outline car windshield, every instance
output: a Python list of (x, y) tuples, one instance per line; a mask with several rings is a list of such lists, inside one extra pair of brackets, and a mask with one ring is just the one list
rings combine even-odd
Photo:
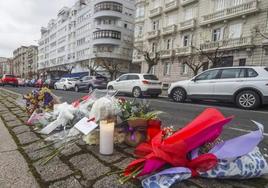
[(144, 79), (149, 80), (158, 80), (158, 78), (154, 75), (144, 75), (144, 77), (143, 75)]
[(107, 81), (107, 78), (105, 77), (97, 76), (96, 79), (99, 80)]
[(268, 67), (263, 68), (268, 72)]

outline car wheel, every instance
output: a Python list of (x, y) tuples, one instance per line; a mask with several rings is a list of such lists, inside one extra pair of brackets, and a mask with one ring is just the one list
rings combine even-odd
[(236, 97), (236, 105), (240, 108), (244, 109), (249, 110), (255, 109), (259, 107), (261, 103), (259, 95), (254, 91), (250, 90), (246, 90), (239, 93), (238, 94)]
[(113, 90), (114, 89), (113, 86), (108, 86), (108, 90)]
[(137, 98), (141, 97), (142, 93), (141, 94), (141, 89), (138, 87), (134, 87), (132, 92), (132, 96), (136, 98)]
[(186, 91), (182, 88), (174, 88), (171, 93), (171, 99), (172, 97), (173, 101), (178, 102), (183, 102), (185, 101), (187, 96)]
[(67, 89), (67, 88), (64, 84), (63, 89), (65, 92)]
[(89, 94), (90, 93), (94, 90), (93, 86), (89, 85), (88, 90)]
[(75, 92), (79, 92), (79, 87), (77, 86), (75, 86)]

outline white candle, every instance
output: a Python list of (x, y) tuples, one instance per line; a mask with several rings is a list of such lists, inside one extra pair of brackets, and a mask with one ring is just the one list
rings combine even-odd
[(100, 153), (104, 155), (109, 155), (113, 154), (114, 144), (114, 122), (109, 123), (106, 121), (100, 121)]

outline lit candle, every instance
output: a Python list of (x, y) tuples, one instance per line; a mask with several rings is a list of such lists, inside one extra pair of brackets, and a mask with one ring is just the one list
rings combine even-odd
[(113, 154), (114, 144), (114, 122), (102, 121), (100, 121), (100, 153), (104, 155), (109, 155)]

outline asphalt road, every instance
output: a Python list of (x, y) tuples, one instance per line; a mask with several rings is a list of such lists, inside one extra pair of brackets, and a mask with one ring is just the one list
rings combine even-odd
[[(161, 116), (161, 121), (162, 119), (164, 125), (172, 125), (176, 128), (180, 128), (190, 122), (195, 117), (205, 109), (211, 107), (219, 109), (225, 116), (233, 116), (235, 117), (232, 122), (225, 126), (223, 135), (223, 139), (230, 138), (241, 135), (245, 134), (250, 131), (256, 130), (256, 126), (250, 120), (254, 120), (263, 124), (265, 133), (263, 142), (261, 144), (261, 148), (268, 158), (268, 107), (266, 106), (254, 111), (249, 111), (238, 109), (234, 105), (230, 104), (211, 102), (204, 102), (200, 104), (188, 103), (175, 103), (166, 98), (148, 99), (151, 105), (155, 110), (160, 110), (164, 112)], [(87, 94), (85, 93), (77, 93), (73, 91), (68, 91), (52, 90), (56, 95), (60, 97), (62, 102), (66, 101), (70, 103), (76, 99), (78, 99)], [(31, 91), (34, 88), (24, 87), (26, 88), (20, 87), (18, 88), (5, 86), (4, 88), (20, 94), (25, 94)]]

